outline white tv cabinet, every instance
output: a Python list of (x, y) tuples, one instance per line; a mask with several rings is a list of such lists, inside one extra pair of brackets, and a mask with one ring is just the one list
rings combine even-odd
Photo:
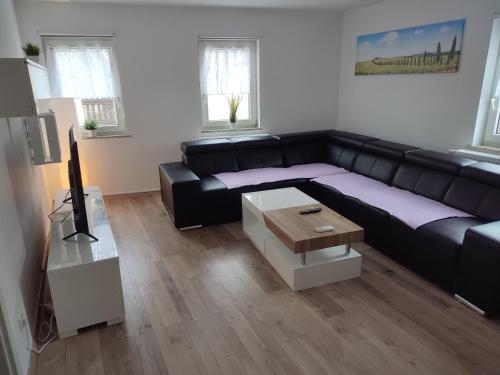
[[(47, 273), (60, 339), (76, 335), (78, 329), (106, 321), (109, 326), (123, 321), (125, 313), (119, 261), (119, 256), (100, 189), (96, 187), (88, 187), (85, 191), (88, 195), (86, 199), (86, 206), (90, 232), (100, 240), (94, 241), (84, 235), (79, 235), (66, 241), (61, 240), (67, 235), (75, 231), (74, 226), (71, 203), (64, 205), (53, 219), (49, 249)], [(61, 191), (56, 194), (55, 207), (61, 206), (67, 191)]]

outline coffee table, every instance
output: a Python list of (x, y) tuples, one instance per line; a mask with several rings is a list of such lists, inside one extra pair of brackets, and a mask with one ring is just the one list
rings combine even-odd
[[(250, 240), (280, 275), (292, 290), (296, 291), (343, 280), (359, 277), (361, 273), (362, 256), (350, 245), (363, 240), (364, 230), (338, 213), (321, 204), (316, 200), (295, 188), (286, 188), (242, 194), (242, 208), (243, 230)], [(303, 208), (321, 207), (322, 211), (316, 214), (300, 215), (299, 211)], [(331, 225), (336, 229), (331, 232), (317, 233), (314, 228), (325, 225)]]

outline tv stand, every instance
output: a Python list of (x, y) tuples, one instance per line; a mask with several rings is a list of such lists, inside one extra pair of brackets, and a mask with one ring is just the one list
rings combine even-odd
[[(66, 198), (61, 202), (63, 203), (67, 203), (71, 201), (72, 199), (71, 195), (70, 197)], [(85, 193), (84, 196), (86, 198), (90, 195), (87, 193)]]
[(75, 232), (63, 238), (63, 241), (65, 241), (71, 238), (80, 234), (85, 235), (94, 240), (95, 241), (100, 241), (96, 237), (88, 233), (80, 232)]
[[(60, 339), (78, 334), (78, 329), (104, 322), (110, 325), (119, 323), (123, 321), (125, 313), (118, 252), (100, 189), (96, 187), (89, 187), (85, 190), (89, 195), (86, 202), (87, 215), (90, 230), (94, 235), (87, 234), (75, 237), (76, 233), (71, 214), (66, 221), (52, 223), (47, 268), (48, 279)], [(55, 203), (56, 208), (63, 203), (67, 191), (57, 192)], [(72, 207), (68, 205), (59, 210), (58, 214), (65, 216), (72, 212)], [(64, 240), (73, 237), (71, 241)]]

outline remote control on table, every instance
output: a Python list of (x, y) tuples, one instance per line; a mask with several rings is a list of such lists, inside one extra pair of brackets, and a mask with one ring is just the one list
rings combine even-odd
[(321, 233), (327, 232), (334, 231), (334, 227), (330, 225), (325, 225), (327, 226), (323, 226), (317, 227), (315, 228), (316, 232)]
[(300, 214), (303, 215), (315, 213), (321, 212), (319, 211), (323, 210), (319, 207), (313, 207), (315, 208), (310, 208), (299, 211)]

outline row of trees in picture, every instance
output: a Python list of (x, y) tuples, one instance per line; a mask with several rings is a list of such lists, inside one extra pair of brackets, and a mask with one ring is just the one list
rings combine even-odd
[(449, 66), (458, 64), (458, 58), (461, 52), (457, 50), (457, 38), (455, 35), (451, 48), (448, 52), (443, 52), (440, 41), (438, 44), (435, 52), (431, 52), (425, 51), (424, 53), (410, 56), (405, 56), (390, 58), (380, 58), (378, 57), (372, 60), (373, 64), (378, 65), (388, 65), (400, 67), (414, 67), (437, 66)]

